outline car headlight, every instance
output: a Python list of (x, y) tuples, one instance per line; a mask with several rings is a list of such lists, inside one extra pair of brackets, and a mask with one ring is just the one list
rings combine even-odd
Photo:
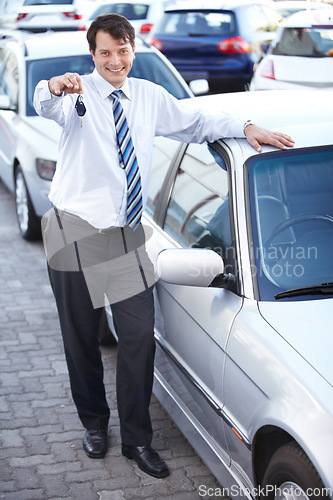
[(56, 166), (56, 162), (54, 161), (41, 159), (37, 159), (36, 162), (37, 171), (40, 177), (47, 180), (52, 180), (55, 172)]

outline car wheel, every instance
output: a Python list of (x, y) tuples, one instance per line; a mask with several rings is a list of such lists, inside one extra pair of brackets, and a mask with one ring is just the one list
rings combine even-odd
[(322, 498), (330, 498), (324, 495), (324, 486), (315, 468), (303, 450), (297, 443), (292, 442), (284, 445), (274, 453), (269, 463), (264, 475), (260, 498), (279, 500), (297, 500), (308, 500)]
[(22, 237), (27, 240), (33, 240), (41, 238), (41, 225), (39, 217), (36, 216), (30, 197), (23, 174), (21, 167), (18, 165), (15, 172), (15, 199), (17, 220)]

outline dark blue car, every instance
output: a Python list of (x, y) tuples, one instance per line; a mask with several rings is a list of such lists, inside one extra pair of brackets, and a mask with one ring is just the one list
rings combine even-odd
[(254, 64), (261, 59), (264, 48), (273, 39), (280, 17), (276, 12), (265, 3), (257, 2), (234, 1), (225, 3), (222, 9), (216, 3), (214, 7), (193, 7), (193, 2), (187, 2), (184, 7), (179, 7), (167, 10), (152, 33), (149, 42), (160, 50), (175, 66), (187, 82), (197, 79), (207, 79), (210, 92), (235, 91), (244, 90), (252, 77)]

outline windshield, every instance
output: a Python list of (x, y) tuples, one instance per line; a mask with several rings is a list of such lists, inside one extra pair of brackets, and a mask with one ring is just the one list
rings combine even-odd
[(89, 74), (94, 70), (94, 64), (91, 55), (87, 54), (88, 55), (82, 55), (34, 60), (27, 61), (27, 102), (26, 104), (27, 108), (26, 112), (27, 116), (34, 116), (36, 113), (33, 106), (33, 97), (36, 85), (41, 80), (48, 80), (56, 75), (61, 75), (67, 72), (75, 72), (81, 75)]
[(253, 250), (258, 287), (261, 300), (275, 300), (274, 296), (282, 291), (324, 283), (333, 281), (333, 154), (333, 146), (309, 148), (296, 151), (278, 152), (250, 158), (247, 163), (248, 168), (250, 203), (253, 237)]
[[(35, 88), (38, 82), (43, 79), (47, 80), (56, 75), (61, 75), (67, 72), (75, 72), (81, 75), (90, 74), (94, 69), (94, 65), (91, 55), (82, 55), (54, 58), (27, 61), (27, 116), (32, 116), (36, 115), (33, 105), (33, 97)], [(175, 76), (157, 54), (152, 53), (137, 53), (129, 76), (148, 80), (161, 85), (177, 98), (181, 99), (189, 97), (189, 92), (181, 84)]]
[(272, 48), (272, 54), (277, 55), (308, 57), (320, 57), (333, 56), (333, 26), (316, 26), (311, 28), (286, 28), (284, 29), (280, 39)]

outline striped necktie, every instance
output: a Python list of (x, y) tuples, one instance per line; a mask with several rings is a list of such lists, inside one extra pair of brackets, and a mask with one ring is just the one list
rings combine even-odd
[(131, 228), (135, 229), (140, 222), (142, 214), (142, 200), (141, 177), (127, 121), (119, 98), (122, 91), (118, 90), (111, 93), (111, 97), (113, 98), (113, 111), (118, 147), (119, 165), (125, 170), (127, 181), (127, 218), (126, 222)]

